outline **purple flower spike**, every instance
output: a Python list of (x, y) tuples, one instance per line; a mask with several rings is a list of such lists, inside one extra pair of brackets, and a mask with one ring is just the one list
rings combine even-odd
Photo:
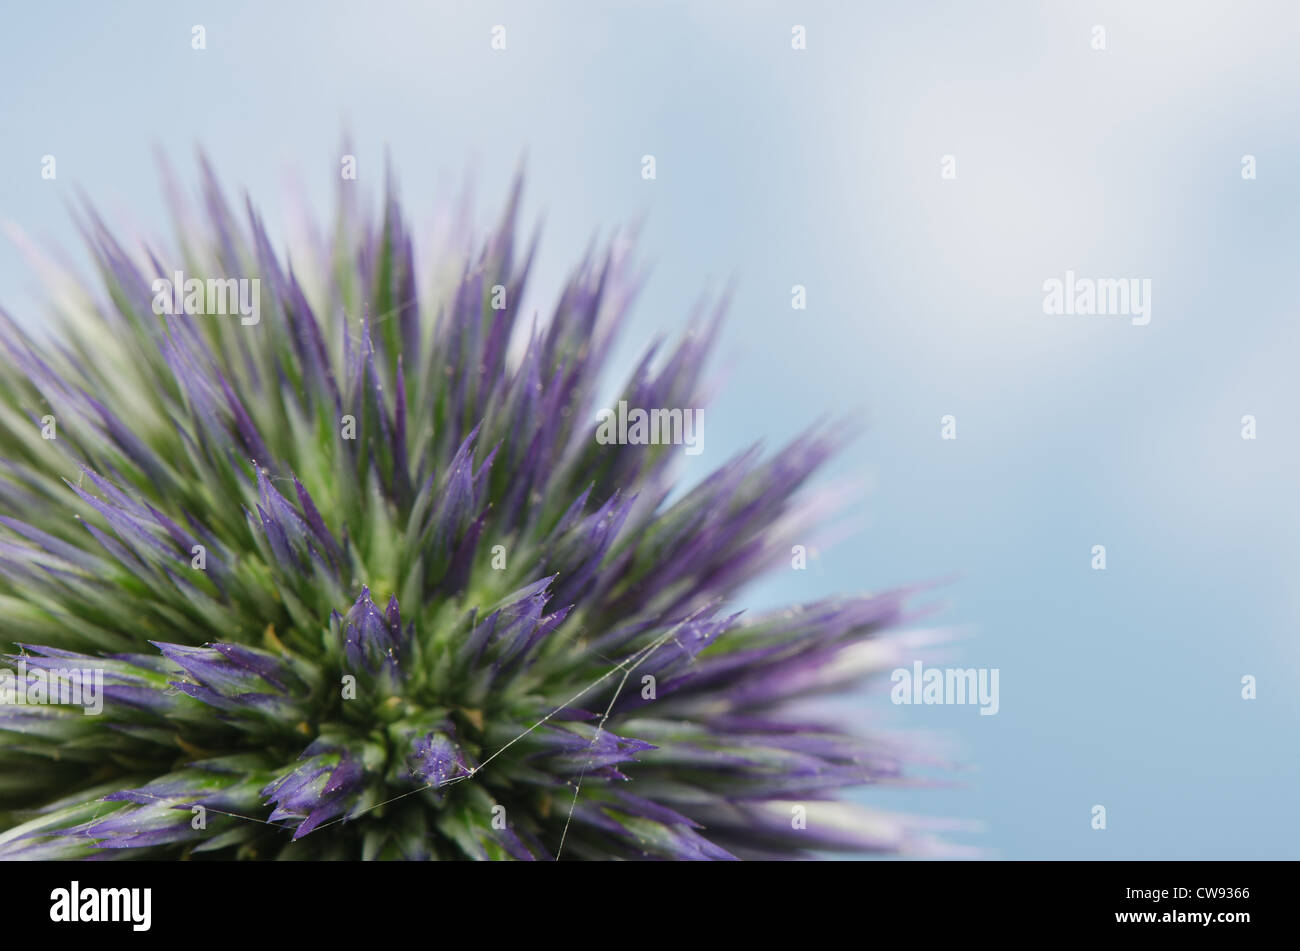
[(394, 672), (399, 669), (404, 639), (401, 628), (400, 615), (396, 598), (390, 598), (387, 610), (382, 612), (372, 600), (369, 589), (363, 586), (362, 593), (343, 619), (344, 650), (348, 666), (353, 671), (375, 673), (382, 668)]

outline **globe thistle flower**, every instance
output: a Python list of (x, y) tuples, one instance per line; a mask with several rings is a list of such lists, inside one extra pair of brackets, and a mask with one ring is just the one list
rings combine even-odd
[[(63, 687), (81, 671), (103, 684), (97, 716), (66, 703), (9, 702), (0, 708), (0, 858), (150, 857), (483, 859), (799, 857), (826, 850), (901, 852), (925, 847), (927, 839), (904, 822), (839, 800), (847, 786), (899, 781), (903, 751), (883, 738), (857, 735), (799, 713), (798, 701), (856, 684), (895, 659), (878, 634), (903, 619), (904, 592), (838, 599), (752, 616), (732, 605), (738, 589), (791, 553), (784, 525), (805, 525), (815, 513), (800, 488), (843, 438), (822, 426), (766, 458), (755, 447), (675, 496), (675, 445), (602, 444), (593, 438), (594, 390), (640, 278), (620, 240), (588, 253), (569, 278), (548, 321), (527, 320), (519, 308), (537, 240), (521, 252), (515, 237), (519, 185), (477, 254), (459, 231), (422, 274), (404, 212), (390, 189), (377, 219), (345, 197), (332, 233), (281, 256), (252, 205), (237, 216), (205, 165), (202, 212), (179, 208), (176, 252), (129, 252), (91, 210), (81, 223), (104, 287), (64, 289), (58, 328), (36, 340), (0, 313), (0, 603), (12, 696), (38, 676)], [(633, 407), (699, 407), (703, 366), (718, 325), (721, 303), (660, 359), (654, 347), (621, 389)], [(176, 271), (199, 282), (193, 306), (171, 308), (191, 286), (167, 287)]]

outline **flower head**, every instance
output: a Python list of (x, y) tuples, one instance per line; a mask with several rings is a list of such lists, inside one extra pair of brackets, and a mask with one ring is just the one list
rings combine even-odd
[[(890, 659), (857, 648), (902, 618), (904, 594), (843, 598), (752, 616), (732, 606), (739, 588), (790, 555), (779, 526), (804, 517), (802, 485), (841, 441), (838, 431), (818, 428), (771, 456), (744, 451), (689, 490), (673, 496), (675, 445), (593, 439), (594, 389), (639, 279), (621, 242), (586, 257), (571, 275), (548, 321), (529, 320), (521, 307), (534, 250), (515, 246), (516, 186), (500, 224), (475, 254), (460, 234), (421, 272), (401, 205), (390, 191), (377, 222), (345, 200), (330, 240), (280, 255), (251, 204), (241, 221), (206, 170), (201, 214), (180, 210), (182, 238), (175, 253), (130, 253), (92, 212), (83, 223), (104, 287), (66, 297), (56, 332), (35, 339), (0, 312), (0, 605), (13, 664), (103, 671), (104, 707), (99, 717), (65, 705), (0, 705), (0, 857), (91, 857), (113, 848), (153, 856), (432, 858), (672, 858), (791, 857), (833, 847), (898, 851), (918, 844), (909, 827), (835, 800), (844, 787), (897, 780), (902, 752), (888, 742), (808, 720), (793, 704), (859, 682)], [(639, 408), (694, 409), (721, 304), (665, 355), (647, 354), (618, 397)]]

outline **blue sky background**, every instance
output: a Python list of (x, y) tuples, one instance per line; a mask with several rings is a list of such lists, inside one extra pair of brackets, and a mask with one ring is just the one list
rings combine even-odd
[[(121, 229), (160, 236), (168, 229), (152, 151), (161, 147), (192, 186), (194, 146), (203, 145), (228, 186), (247, 187), (281, 236), (294, 190), (324, 213), (332, 207), (342, 130), (351, 129), (363, 184), (377, 190), (386, 147), (412, 210), (431, 215), (472, 169), (483, 220), (495, 214), (516, 162), (527, 153), (527, 221), (546, 213), (536, 303), (546, 302), (591, 235), (645, 216), (641, 247), (654, 272), (625, 335), (620, 365), (656, 333), (680, 331), (699, 292), (735, 276), (736, 292), (718, 363), (727, 385), (708, 411), (706, 451), (687, 470), (696, 475), (760, 436), (773, 448), (822, 414), (855, 414), (870, 425), (828, 473), (868, 487), (841, 523), (849, 533), (802, 572), (779, 571), (746, 602), (753, 606), (955, 575), (936, 621), (966, 633), (942, 662), (1001, 669), (1001, 712), (982, 718), (975, 707), (892, 707), (883, 688), (852, 701), (860, 719), (945, 736), (965, 768), (954, 789), (868, 792), (863, 801), (912, 812), (982, 821), (963, 841), (1007, 858), (1297, 858), (1300, 824), (1294, 807), (1300, 748), (1300, 646), (1295, 579), (1300, 563), (1297, 273), (1300, 145), (1300, 7), (1287, 3), (1170, 3), (506, 3), (54, 3), (5, 9), (0, 44), (0, 220), (81, 256), (67, 206), (81, 187)], [(1065, 274), (1152, 279), (1152, 322), (1044, 316), (1041, 284)], [(43, 321), (36, 284), (16, 246), (0, 242), (0, 303), (33, 327)], [(808, 310), (790, 309), (791, 285), (808, 286)], [(939, 439), (942, 415), (957, 416), (958, 440)], [(507, 51), (489, 49), (492, 25), (507, 26)], [(1107, 546), (1108, 570), (1090, 570), (1092, 545)], [(1258, 677), (1258, 700), (1240, 699), (1242, 675)], [(1258, 440), (1240, 439), (1241, 416), (1257, 416)], [(658, 180), (641, 180), (642, 154), (656, 155)], [(43, 154), (57, 156), (58, 179), (40, 180)], [(808, 50), (790, 49), (794, 23), (807, 26)], [(1108, 829), (1090, 829), (1092, 805), (1107, 806)], [(1241, 156), (1257, 157), (1258, 180), (1241, 180)], [(942, 155), (956, 155), (957, 180), (940, 180)], [(190, 49), (190, 27), (206, 26), (207, 50)], [(1106, 26), (1107, 50), (1090, 49), (1092, 25)]]

